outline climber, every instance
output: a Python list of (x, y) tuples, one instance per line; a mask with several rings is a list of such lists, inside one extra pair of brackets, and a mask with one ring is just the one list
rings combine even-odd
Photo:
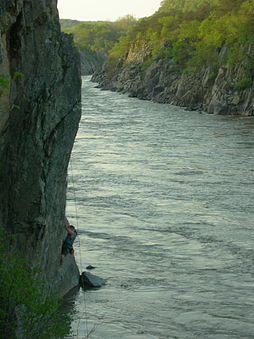
[(68, 253), (73, 254), (74, 252), (73, 248), (73, 244), (77, 235), (77, 232), (74, 226), (69, 224), (69, 223), (66, 217), (65, 220), (64, 225), (67, 231), (67, 235), (63, 243), (62, 247), (61, 260), (61, 265), (62, 263), (64, 258)]

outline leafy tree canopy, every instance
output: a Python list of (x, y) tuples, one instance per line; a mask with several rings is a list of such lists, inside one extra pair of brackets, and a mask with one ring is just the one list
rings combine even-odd
[(137, 21), (132, 15), (127, 15), (120, 18), (114, 22), (107, 21), (91, 22), (84, 22), (80, 24), (69, 27), (63, 26), (62, 28), (64, 32), (73, 34), (75, 43), (81, 48), (89, 49), (95, 52), (107, 54), (109, 50), (113, 47), (115, 43), (119, 41), (120, 37), (126, 35), (128, 31)]
[[(150, 53), (146, 53), (148, 59), (158, 58), (170, 58), (183, 70), (191, 70), (193, 71), (203, 65), (211, 65), (217, 67), (221, 61), (219, 54), (222, 47), (228, 45), (227, 53), (224, 57), (223, 62), (233, 65), (245, 61), (247, 70), (254, 67), (254, 53), (250, 47), (254, 42), (254, 0), (163, 0), (159, 9), (155, 14), (150, 17), (139, 20), (136, 25), (131, 28), (127, 36), (123, 37), (113, 48), (109, 53), (112, 58), (124, 59), (128, 61), (128, 51), (137, 52), (142, 48), (147, 50), (149, 47)], [(248, 58), (245, 57), (248, 50)]]

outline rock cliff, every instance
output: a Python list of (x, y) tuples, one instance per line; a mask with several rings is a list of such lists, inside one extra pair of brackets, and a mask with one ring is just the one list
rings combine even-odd
[(0, 75), (4, 75), (10, 84), (9, 89), (4, 89), (0, 99), (0, 224), (16, 236), (15, 245), (33, 265), (38, 265), (42, 271), (42, 278), (47, 281), (49, 289), (64, 294), (69, 289), (78, 283), (79, 274), (74, 257), (70, 256), (62, 268), (59, 268), (59, 264), (62, 242), (66, 232), (63, 226), (65, 211), (67, 166), (80, 119), (80, 70), (79, 53), (75, 50), (71, 37), (60, 32), (60, 28), (57, 7), (57, 0), (1, 0), (0, 7)]
[(144, 48), (138, 50), (134, 47), (130, 49), (124, 59), (119, 61), (114, 67), (109, 63), (104, 64), (102, 71), (95, 73), (92, 80), (99, 83), (101, 88), (124, 92), (128, 93), (132, 96), (161, 103), (168, 103), (184, 107), (190, 110), (199, 110), (217, 114), (233, 114), (254, 115), (254, 86), (253, 82), (254, 74), (246, 74), (246, 61), (254, 46), (246, 46), (246, 58), (239, 64), (233, 67), (228, 65), (223, 65), (223, 58), (228, 49), (225, 45), (218, 54), (218, 64), (221, 67), (203, 67), (202, 65), (198, 71), (191, 73), (182, 72), (181, 68), (173, 63), (172, 59), (168, 58), (156, 59), (148, 65), (146, 61), (150, 54), (149, 49), (145, 45)]
[(102, 53), (93, 52), (93, 51), (83, 48), (81, 49), (80, 49), (81, 69), (81, 74), (84, 75), (92, 75), (96, 70), (100, 69), (103, 63), (105, 62), (106, 58)]

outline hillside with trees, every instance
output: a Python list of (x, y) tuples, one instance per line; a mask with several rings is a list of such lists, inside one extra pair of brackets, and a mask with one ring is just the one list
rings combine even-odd
[[(251, 89), (253, 84), (254, 66), (254, 52), (253, 48), (254, 38), (254, 0), (164, 0), (156, 13), (150, 17), (142, 19), (132, 28), (127, 36), (123, 36), (109, 52), (110, 58), (104, 69), (103, 81), (114, 79), (114, 83), (117, 84), (118, 75), (124, 70), (138, 64), (140, 79), (148, 78), (151, 67), (158, 67), (158, 60), (173, 77), (172, 79), (183, 77), (187, 78), (196, 75), (200, 75), (201, 70), (209, 79), (205, 81), (211, 92), (218, 74), (226, 73), (227, 85), (224, 90), (231, 94), (235, 91)], [(139, 91), (146, 85), (140, 82)], [(134, 96), (136, 92), (131, 89), (124, 89), (130, 91)], [(174, 101), (171, 94), (167, 100)], [(143, 94), (135, 95), (147, 96), (144, 89)], [(124, 87), (122, 82), (118, 89)], [(179, 88), (175, 88), (175, 95)], [(162, 86), (158, 81), (157, 85)]]
[(59, 22), (60, 20), (61, 29), (64, 30), (64, 29), (72, 27), (78, 25), (82, 23), (82, 21), (75, 20), (69, 19), (60, 19)]
[[(241, 0), (208, 0), (204, 1), (184, 0), (163, 0), (160, 9), (152, 17), (141, 20), (127, 37), (123, 38), (120, 43), (115, 46), (110, 54), (113, 57), (122, 58), (134, 44), (136, 49), (145, 44), (149, 47), (150, 54), (149, 55), (150, 61), (156, 58), (163, 58), (172, 57), (174, 64), (179, 65), (183, 71), (188, 70), (194, 70), (202, 64), (218, 66), (218, 52), (224, 45), (230, 46), (223, 62), (233, 64), (239, 63), (246, 55), (247, 44), (254, 42), (254, 0), (249, 0), (245, 1)], [(249, 68), (254, 66), (254, 54), (250, 54), (247, 59)]]
[(71, 33), (74, 37), (74, 42), (81, 52), (81, 60), (88, 68), (88, 63), (92, 67), (88, 73), (92, 73), (96, 68), (104, 62), (108, 54), (108, 53), (119, 40), (121, 37), (126, 36), (130, 28), (136, 24), (137, 20), (131, 15), (127, 15), (121, 18), (120, 18), (114, 22), (107, 21), (89, 22), (82, 22), (77, 24), (71, 20), (61, 20), (61, 24), (62, 30), (66, 33)]

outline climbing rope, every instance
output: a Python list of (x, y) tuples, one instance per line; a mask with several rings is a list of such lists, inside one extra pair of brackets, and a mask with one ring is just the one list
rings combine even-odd
[[(78, 212), (77, 199), (75, 186), (74, 182), (73, 169), (72, 162), (70, 159), (69, 165), (70, 163), (70, 167), (71, 177), (70, 175), (72, 187), (73, 191), (74, 205), (76, 224), (75, 222), (75, 227), (77, 231), (78, 234), (79, 230), (79, 221)], [(80, 241), (80, 237), (77, 237), (77, 241), (79, 250), (79, 262), (81, 266), (82, 264), (81, 245)]]
[[(72, 160), (71, 158), (69, 163), (70, 165), (70, 170), (71, 174), (70, 176), (72, 185), (74, 201), (75, 211), (76, 225), (77, 235), (79, 235), (79, 223), (77, 198), (75, 185), (74, 180), (73, 171)], [(86, 294), (87, 293), (83, 292), (84, 303), (85, 321), (86, 334), (86, 338), (88, 338), (89, 334), (88, 324), (87, 319), (87, 309)], [(83, 267), (82, 263), (81, 244), (80, 238), (81, 237), (77, 236), (77, 240), (79, 251), (79, 261), (81, 272), (82, 272)], [(78, 319), (77, 330), (77, 338), (79, 338), (79, 333), (81, 318), (81, 316), (80, 315)]]

